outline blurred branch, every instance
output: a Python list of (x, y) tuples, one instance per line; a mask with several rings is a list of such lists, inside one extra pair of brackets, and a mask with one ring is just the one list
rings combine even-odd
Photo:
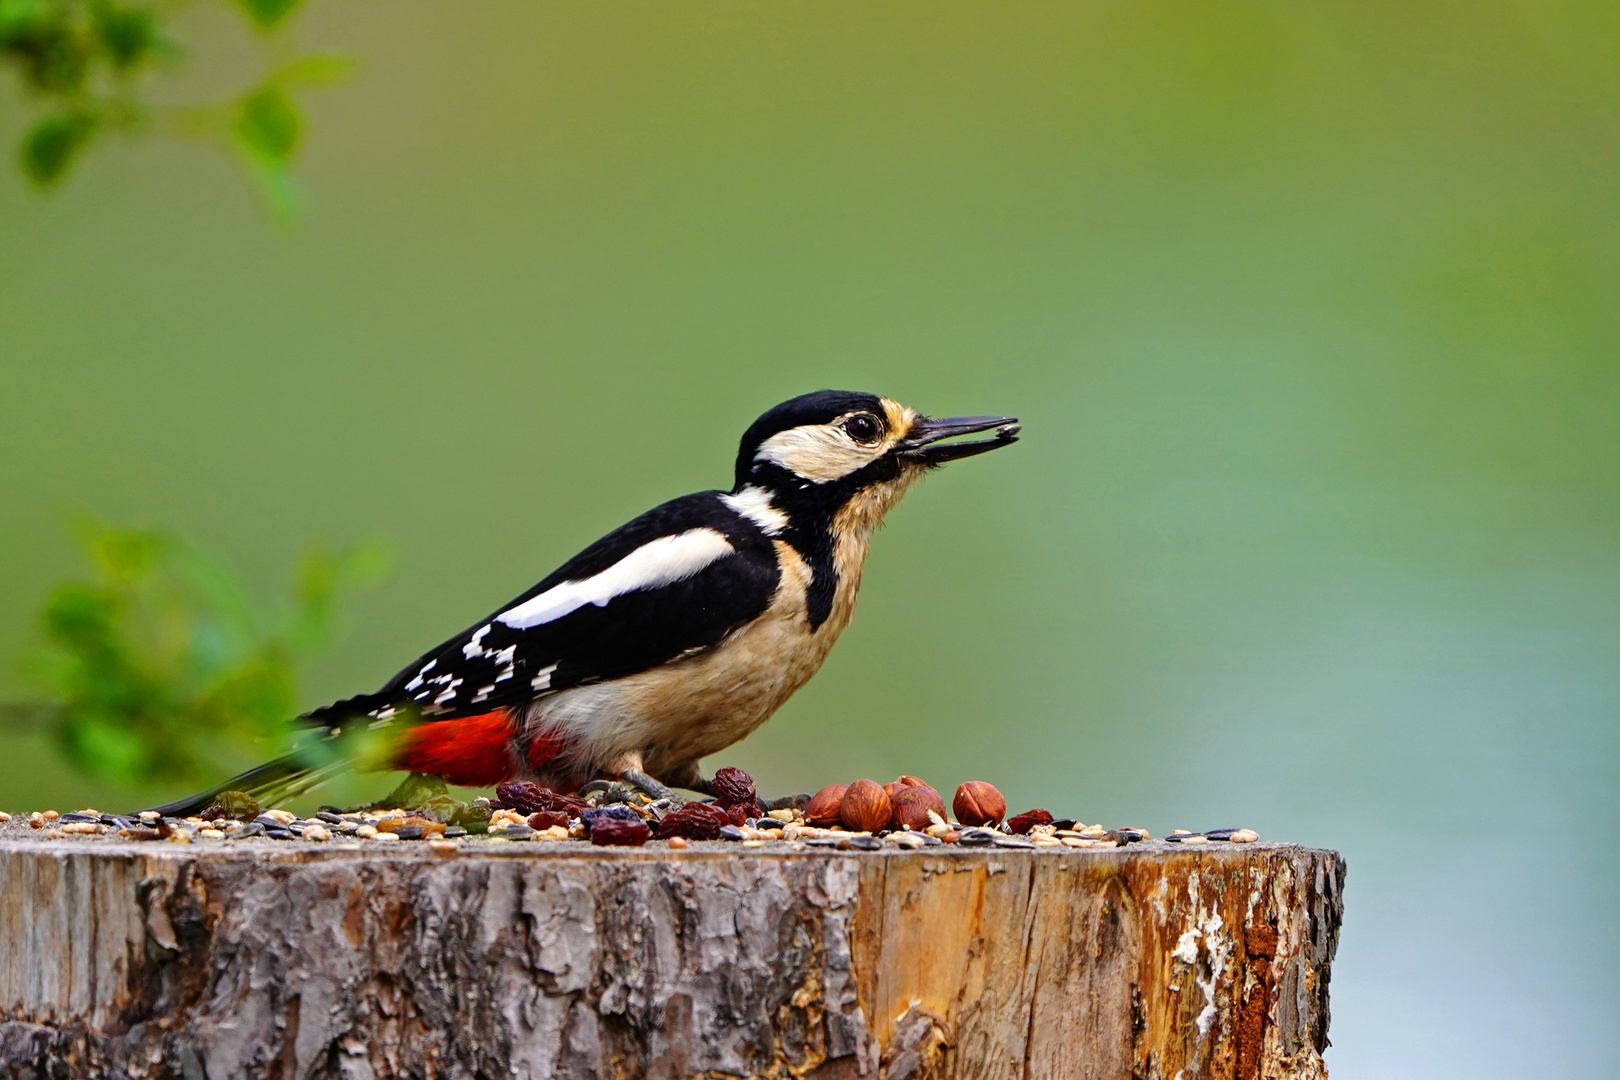
[(0, 730), (16, 733), (41, 728), (51, 729), (61, 722), (64, 715), (64, 707), (48, 702), (0, 702)]
[[(39, 105), (39, 116), (18, 143), (19, 168), (37, 186), (45, 190), (61, 183), (90, 147), (109, 133), (149, 131), (164, 112), (142, 100), (143, 84), (165, 68), (176, 67), (184, 53), (169, 31), (173, 19), (186, 5), (145, 0), (0, 0), (0, 63), (12, 66)], [(216, 138), (256, 176), (269, 208), (284, 221), (296, 218), (302, 199), (291, 169), (302, 143), (305, 119), (292, 91), (332, 85), (352, 72), (352, 62), (342, 57), (303, 55), (285, 61), (282, 34), (302, 0), (228, 0), (244, 16), (265, 49), (265, 74), (227, 100), (169, 113), (194, 121), (180, 127)]]

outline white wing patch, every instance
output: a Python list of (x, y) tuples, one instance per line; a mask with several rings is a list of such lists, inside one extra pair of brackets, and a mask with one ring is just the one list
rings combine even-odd
[(497, 616), (496, 620), (513, 629), (525, 629), (554, 621), (588, 604), (605, 606), (616, 597), (633, 592), (661, 587), (692, 576), (735, 550), (722, 534), (711, 528), (699, 528), (648, 542), (598, 574), (582, 580), (564, 582)]
[(767, 490), (755, 485), (748, 485), (736, 494), (725, 494), (720, 497), (721, 501), (738, 514), (750, 520), (769, 536), (776, 536), (787, 527), (788, 519), (785, 513), (775, 507)]

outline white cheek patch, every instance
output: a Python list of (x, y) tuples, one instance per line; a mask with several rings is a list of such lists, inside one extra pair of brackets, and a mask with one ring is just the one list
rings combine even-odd
[(774, 463), (805, 479), (818, 484), (836, 480), (864, 466), (880, 451), (881, 447), (863, 448), (854, 443), (841, 429), (830, 425), (805, 425), (776, 433), (760, 444), (754, 460)]
[(700, 528), (648, 542), (603, 571), (587, 579), (564, 582), (497, 616), (496, 620), (513, 629), (523, 629), (552, 622), (588, 604), (605, 607), (613, 598), (629, 593), (661, 587), (690, 577), (735, 550), (724, 536), (714, 529)]

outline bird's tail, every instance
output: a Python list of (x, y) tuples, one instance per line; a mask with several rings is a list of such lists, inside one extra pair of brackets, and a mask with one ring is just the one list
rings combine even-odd
[[(318, 754), (314, 761), (307, 752), (295, 751), (252, 769), (198, 794), (150, 809), (165, 816), (176, 817), (195, 815), (212, 805), (220, 794), (229, 791), (239, 791), (252, 795), (261, 806), (269, 807), (313, 789), (336, 773), (352, 765), (350, 761), (332, 758), (329, 754)], [(362, 695), (336, 702), (305, 714), (299, 719), (305, 726), (322, 729), (329, 738), (364, 719), (364, 712), (376, 705), (375, 695)]]
[(229, 791), (239, 791), (253, 796), (261, 806), (273, 806), (310, 790), (326, 780), (331, 774), (345, 767), (344, 761), (315, 766), (296, 752), (259, 766), (198, 794), (150, 809), (167, 817), (182, 817), (195, 815), (213, 805), (220, 794)]

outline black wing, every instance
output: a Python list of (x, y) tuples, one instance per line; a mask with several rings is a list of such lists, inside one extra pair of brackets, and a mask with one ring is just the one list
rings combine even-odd
[[(541, 693), (632, 674), (717, 643), (730, 631), (765, 612), (777, 588), (780, 570), (773, 543), (759, 527), (723, 503), (720, 492), (704, 492), (664, 503), (593, 544), (520, 597), (431, 650), (396, 675), (379, 692), (340, 702), (308, 714), (310, 722), (337, 725), (362, 715), (386, 717), (403, 708), (419, 709), (424, 719), (450, 719), (525, 704)], [(565, 583), (590, 580), (652, 542), (700, 529), (717, 532), (732, 549), (687, 577), (618, 593), (603, 604), (587, 602), (551, 620), (518, 629), (499, 618)]]

